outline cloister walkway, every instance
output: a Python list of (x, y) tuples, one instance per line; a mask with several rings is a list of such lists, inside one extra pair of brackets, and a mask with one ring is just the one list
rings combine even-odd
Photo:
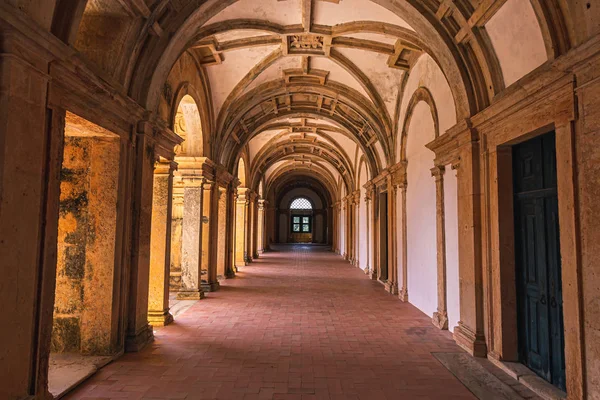
[(92, 398), (163, 399), (399, 399), (473, 399), (471, 392), (430, 353), (460, 351), (448, 333), (436, 330), (428, 316), (384, 291), (379, 283), (369, 280), (364, 273), (320, 246), (294, 245), (281, 247), (241, 270), (235, 279), (224, 281), (220, 291), (209, 294), (168, 326), (155, 330), (155, 342), (139, 353), (129, 353), (104, 368), (66, 398), (73, 399)]

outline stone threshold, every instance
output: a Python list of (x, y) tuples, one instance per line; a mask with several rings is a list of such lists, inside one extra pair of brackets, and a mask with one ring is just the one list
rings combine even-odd
[(111, 356), (86, 356), (79, 354), (72, 353), (60, 354), (55, 353), (50, 355), (50, 362), (48, 382), (48, 389), (55, 399), (59, 399), (63, 397), (93, 375), (103, 367), (122, 356), (124, 352), (120, 352)]
[(567, 398), (567, 394), (542, 378), (523, 364), (515, 362), (510, 362), (499, 360), (493, 357), (488, 357), (488, 360), (498, 367), (504, 372), (540, 397), (547, 400), (561, 400)]

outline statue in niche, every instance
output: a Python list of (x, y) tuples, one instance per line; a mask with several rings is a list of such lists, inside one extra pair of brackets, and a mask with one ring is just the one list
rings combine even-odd
[(176, 155), (180, 155), (185, 154), (185, 147), (187, 135), (186, 128), (186, 124), (184, 114), (181, 108), (177, 111), (175, 118), (174, 130), (176, 134), (185, 140), (180, 144), (175, 146), (174, 150)]

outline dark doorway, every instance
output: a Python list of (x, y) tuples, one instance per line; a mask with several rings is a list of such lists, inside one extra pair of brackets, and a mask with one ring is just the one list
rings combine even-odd
[(564, 336), (558, 214), (555, 133), (549, 133), (513, 147), (513, 180), (515, 215), (515, 236), (519, 350), (520, 361), (545, 379), (565, 391)]

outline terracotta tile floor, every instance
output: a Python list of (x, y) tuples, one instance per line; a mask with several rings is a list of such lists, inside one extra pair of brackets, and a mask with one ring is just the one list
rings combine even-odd
[(244, 268), (235, 279), (225, 281), (221, 291), (210, 294), (176, 319), (172, 325), (156, 330), (156, 340), (140, 353), (129, 353), (101, 370), (70, 395), (68, 399), (343, 399), (474, 399), (472, 395), (430, 352), (459, 351), (448, 332), (441, 332), (433, 327), (429, 318), (413, 307), (384, 292), (381, 284), (369, 280), (364, 273), (323, 248), (299, 245), (281, 247), (278, 252), (267, 253), (259, 260)]

